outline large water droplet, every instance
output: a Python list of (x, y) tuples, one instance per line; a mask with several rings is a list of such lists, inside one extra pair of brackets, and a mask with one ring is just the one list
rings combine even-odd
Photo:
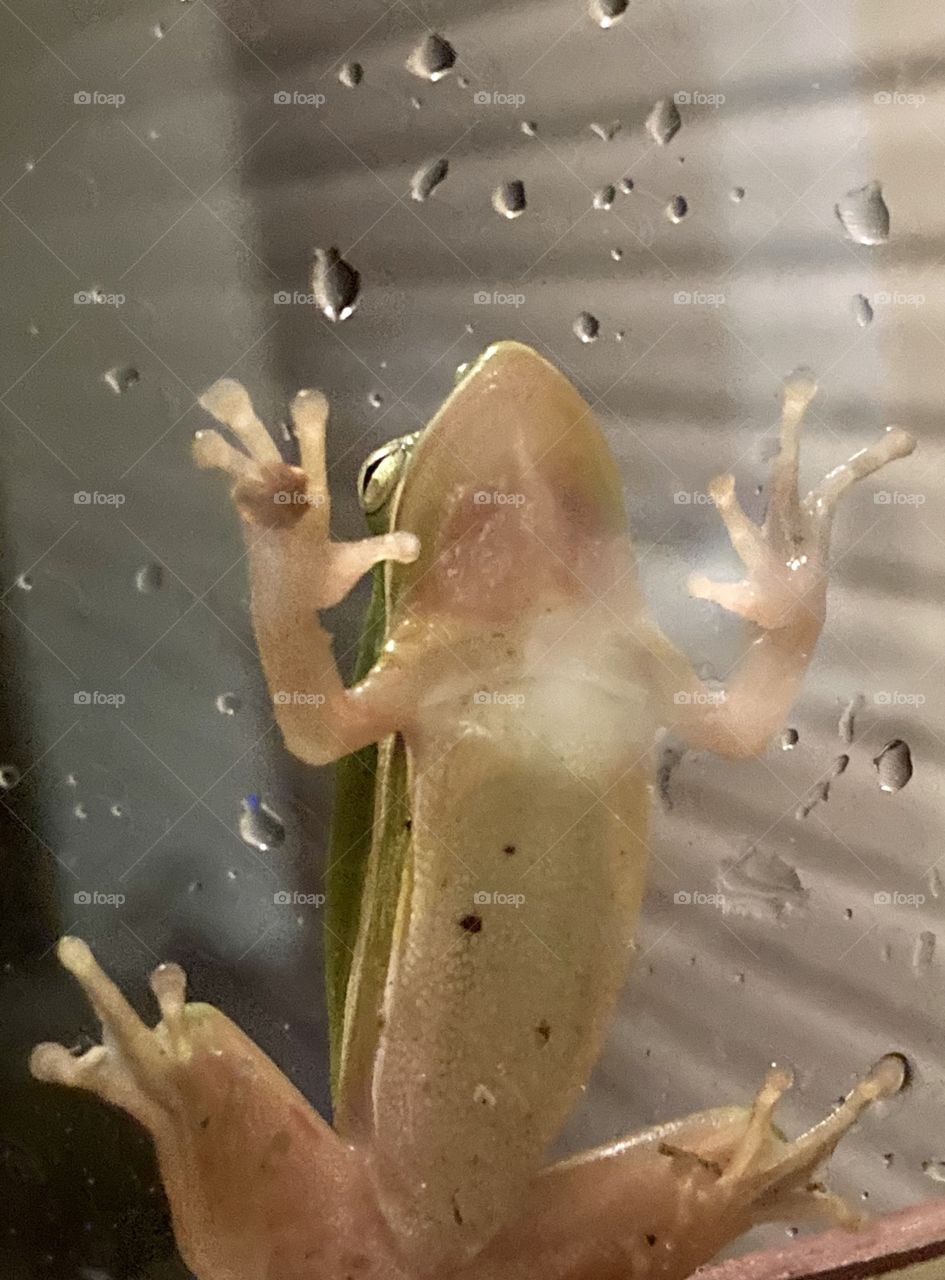
[(526, 210), (527, 202), (524, 184), (521, 180), (514, 179), (505, 182), (496, 187), (492, 195), (492, 204), (495, 211), (506, 218), (511, 219), (519, 217)]
[(135, 386), (140, 380), (140, 373), (132, 366), (116, 366), (106, 371), (103, 375), (103, 381), (117, 394), (123, 394)]
[(603, 141), (610, 142), (622, 128), (621, 120), (614, 120), (609, 123), (592, 122), (589, 127), (594, 134)]
[(347, 319), (353, 312), (358, 304), (360, 293), (361, 274), (342, 258), (336, 248), (332, 247), (327, 249), (315, 248), (312, 275), (312, 285), (317, 304), (325, 316), (333, 322)]
[(887, 793), (897, 792), (907, 785), (913, 774), (913, 768), (910, 748), (904, 740), (894, 739), (887, 744), (879, 755), (872, 761), (877, 771), (880, 788)]
[(520, 127), (521, 131), (525, 136), (532, 137), (537, 137), (538, 133), (538, 125), (536, 121), (526, 120), (521, 122)]
[(741, 203), (744, 199), (746, 194), (745, 187), (737, 186), (731, 189), (729, 193), (729, 199), (734, 203)]
[(600, 325), (599, 320), (592, 314), (586, 311), (580, 313), (573, 323), (572, 329), (581, 342), (586, 344), (594, 342), (599, 335)]
[(411, 181), (411, 197), (418, 202), (425, 202), (446, 178), (449, 171), (449, 160), (445, 157), (440, 157), (425, 164), (415, 172)]
[(868, 327), (874, 318), (874, 312), (871, 304), (868, 298), (862, 294), (858, 294), (853, 297), (851, 304), (852, 310), (856, 323), (862, 328)]
[(338, 73), (338, 79), (343, 86), (350, 88), (354, 88), (361, 84), (364, 74), (362, 64), (355, 61), (350, 61), (343, 64)]
[(626, 12), (630, 0), (590, 0), (590, 12), (593, 19), (601, 28), (606, 29), (618, 22)]
[(241, 809), (238, 825), (240, 837), (249, 845), (262, 851), (266, 851), (281, 845), (285, 839), (285, 829), (282, 821), (275, 812), (255, 795), (250, 795), (241, 801)]
[(924, 1160), (921, 1166), (923, 1173), (932, 1180), (938, 1183), (945, 1183), (945, 1161), (939, 1160)]
[(852, 744), (855, 730), (855, 717), (864, 705), (865, 700), (862, 694), (857, 694), (848, 701), (841, 713), (838, 723), (838, 735), (841, 741), (846, 744)]
[(217, 696), (215, 703), (216, 709), (222, 714), (229, 716), (233, 716), (240, 710), (242, 703), (238, 695), (231, 692), (226, 692)]
[(920, 971), (929, 967), (934, 957), (937, 939), (935, 933), (927, 930), (921, 932), (915, 942), (912, 960), (914, 970)]
[(620, 191), (624, 194), (629, 194), (633, 192), (635, 187), (635, 183), (633, 178), (629, 176), (625, 176), (619, 183)]
[(16, 786), (20, 779), (21, 775), (19, 770), (14, 765), (8, 764), (0, 766), (0, 789), (7, 791)]
[(27, 592), (32, 590), (34, 586), (33, 578), (27, 573), (21, 573), (15, 580), (14, 585), (19, 589)]
[(681, 128), (682, 122), (676, 103), (670, 98), (661, 98), (652, 108), (645, 122), (647, 131), (657, 144), (663, 146), (667, 145)]
[(610, 210), (616, 197), (616, 188), (612, 185), (607, 185), (594, 193), (593, 200), (593, 207), (598, 210)]
[(456, 53), (449, 41), (435, 32), (430, 32), (413, 51), (407, 61), (407, 67), (414, 75), (434, 82), (440, 80), (452, 70), (456, 61)]
[(800, 908), (807, 901), (808, 891), (803, 885), (796, 870), (777, 854), (753, 849), (748, 853), (724, 866), (717, 877), (717, 885), (722, 895), (722, 912), (753, 916), (760, 919), (779, 919), (786, 911)]
[(882, 188), (880, 182), (872, 181), (864, 186), (847, 192), (835, 206), (835, 212), (850, 239), (862, 245), (872, 246), (886, 243), (889, 239), (890, 225), (890, 214), (882, 194)]
[(150, 594), (159, 590), (164, 586), (165, 574), (163, 566), (157, 563), (151, 563), (138, 569), (135, 575), (135, 584), (138, 591), (144, 594)]
[(676, 195), (670, 201), (666, 209), (666, 214), (671, 221), (677, 224), (683, 220), (688, 212), (688, 203), (684, 196)]
[(796, 728), (787, 727), (781, 733), (780, 741), (781, 749), (787, 751), (792, 750), (797, 746), (799, 739), (799, 734)]

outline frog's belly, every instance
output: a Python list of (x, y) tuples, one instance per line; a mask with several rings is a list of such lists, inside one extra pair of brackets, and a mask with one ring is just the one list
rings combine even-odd
[(627, 704), (596, 690), (506, 689), (468, 708), (453, 725), (410, 743), (413, 781), (413, 875), (404, 890), (385, 997), (384, 1022), (372, 1084), (378, 1190), (388, 1219), (414, 1266), (434, 1273), (473, 1255), (514, 1212), (525, 1188), (577, 1098), (596, 1058), (625, 972), (645, 876), (649, 728), (627, 721)]

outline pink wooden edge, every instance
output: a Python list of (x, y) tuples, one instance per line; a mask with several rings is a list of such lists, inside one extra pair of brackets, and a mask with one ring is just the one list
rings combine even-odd
[(833, 1229), (804, 1240), (701, 1268), (694, 1275), (693, 1280), (862, 1280), (935, 1258), (945, 1258), (945, 1196), (871, 1221), (858, 1230)]

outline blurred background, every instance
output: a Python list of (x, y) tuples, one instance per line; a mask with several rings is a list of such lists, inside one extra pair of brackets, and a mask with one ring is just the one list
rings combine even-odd
[[(273, 427), (299, 386), (321, 386), (333, 404), (329, 444), (336, 535), (360, 536), (354, 478), (370, 449), (425, 422), (450, 388), (456, 367), (500, 337), (528, 342), (561, 367), (590, 400), (622, 468), (644, 584), (655, 614), (709, 678), (727, 673), (747, 639), (717, 608), (686, 597), (688, 572), (735, 577), (737, 568), (705, 489), (710, 476), (731, 468), (753, 514), (774, 445), (780, 378), (805, 363), (821, 378), (805, 441), (803, 478), (813, 480), (897, 421), (919, 436), (920, 452), (860, 487), (836, 521), (827, 625), (802, 698), (764, 759), (738, 765), (657, 746), (653, 868), (635, 964), (605, 1055), (559, 1147), (571, 1151), (711, 1104), (748, 1100), (771, 1060), (792, 1065), (798, 1082), (781, 1115), (790, 1133), (815, 1121), (882, 1052), (902, 1050), (913, 1067), (909, 1093), (871, 1114), (833, 1160), (833, 1185), (880, 1212), (933, 1195), (945, 1177), (943, 804), (945, 491), (941, 426), (945, 329), (945, 12), (931, 0), (759, 0), (482, 2), (225, 0), (0, 0), (4, 286), (0, 298), (0, 426), (2, 430), (0, 1022), (0, 1275), (84, 1280), (181, 1277), (148, 1142), (130, 1121), (89, 1097), (30, 1082), (25, 1063), (35, 1041), (94, 1042), (96, 1021), (51, 950), (62, 932), (80, 934), (141, 1010), (154, 1017), (145, 977), (161, 959), (184, 964), (193, 992), (234, 1016), (325, 1114), (329, 1112), (319, 909), (279, 904), (276, 893), (320, 891), (332, 779), (290, 758), (275, 731), (249, 624), (243, 546), (222, 482), (192, 467), (188, 441), (206, 420), (195, 399), (218, 376), (241, 378)], [(356, 301), (311, 284), (312, 251), (334, 247), (360, 276), (356, 310), (340, 322), (325, 313)], [(366, 593), (363, 587), (332, 616), (339, 659), (350, 667)], [(779, 1226), (745, 1243), (784, 1240)]]

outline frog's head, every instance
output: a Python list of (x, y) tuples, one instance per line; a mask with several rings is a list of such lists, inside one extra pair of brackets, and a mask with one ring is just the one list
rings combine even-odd
[(395, 527), (418, 534), (422, 551), (415, 564), (394, 567), (391, 585), (395, 598), (407, 593), (418, 604), (493, 622), (596, 594), (613, 578), (618, 543), (623, 552), (622, 569), (626, 571), (626, 527), (620, 475), (589, 404), (558, 370), (530, 348), (512, 341), (493, 345), (463, 373), (455, 388), (416, 442), (404, 467), (394, 511)]

